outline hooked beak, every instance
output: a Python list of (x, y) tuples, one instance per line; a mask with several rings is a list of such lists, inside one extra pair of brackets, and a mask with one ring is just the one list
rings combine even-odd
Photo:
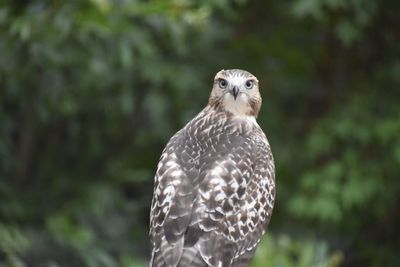
[(232, 90), (232, 94), (233, 94), (235, 101), (239, 93), (239, 88), (236, 86), (234, 86)]

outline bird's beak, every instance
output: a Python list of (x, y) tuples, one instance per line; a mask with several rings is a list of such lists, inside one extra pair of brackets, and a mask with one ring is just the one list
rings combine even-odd
[(239, 93), (239, 88), (236, 86), (234, 86), (232, 90), (232, 94), (233, 94), (235, 101)]

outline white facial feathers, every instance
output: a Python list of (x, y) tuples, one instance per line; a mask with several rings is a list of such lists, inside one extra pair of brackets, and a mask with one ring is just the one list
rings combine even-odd
[(248, 100), (249, 100), (248, 96), (246, 94), (240, 93), (239, 94), (236, 99), (234, 98), (232, 94), (228, 93), (226, 93), (223, 97), (223, 105), (225, 109), (235, 115), (242, 116), (244, 116), (250, 113), (251, 109), (251, 107)]
[(259, 111), (261, 104), (261, 97), (259, 91), (257, 78), (249, 72), (242, 70), (235, 69), (231, 70), (222, 70), (215, 75), (214, 84), (209, 101), (209, 105), (220, 111), (224, 111), (232, 114), (236, 116), (251, 116), (256, 117)]

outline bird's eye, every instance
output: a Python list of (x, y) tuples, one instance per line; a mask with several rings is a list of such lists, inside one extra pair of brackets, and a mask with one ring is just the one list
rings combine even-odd
[(219, 87), (223, 89), (226, 88), (227, 84), (227, 81), (224, 79), (220, 79), (219, 82)]
[(247, 89), (251, 89), (253, 86), (254, 82), (251, 80), (247, 80), (245, 83), (246, 90)]

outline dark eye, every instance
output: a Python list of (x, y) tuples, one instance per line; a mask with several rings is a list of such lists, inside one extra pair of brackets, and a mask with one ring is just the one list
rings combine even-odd
[(251, 80), (247, 80), (245, 84), (246, 89), (251, 89), (253, 86), (254, 82)]
[(220, 79), (219, 82), (219, 87), (223, 89), (226, 88), (227, 84), (227, 81), (224, 79)]

